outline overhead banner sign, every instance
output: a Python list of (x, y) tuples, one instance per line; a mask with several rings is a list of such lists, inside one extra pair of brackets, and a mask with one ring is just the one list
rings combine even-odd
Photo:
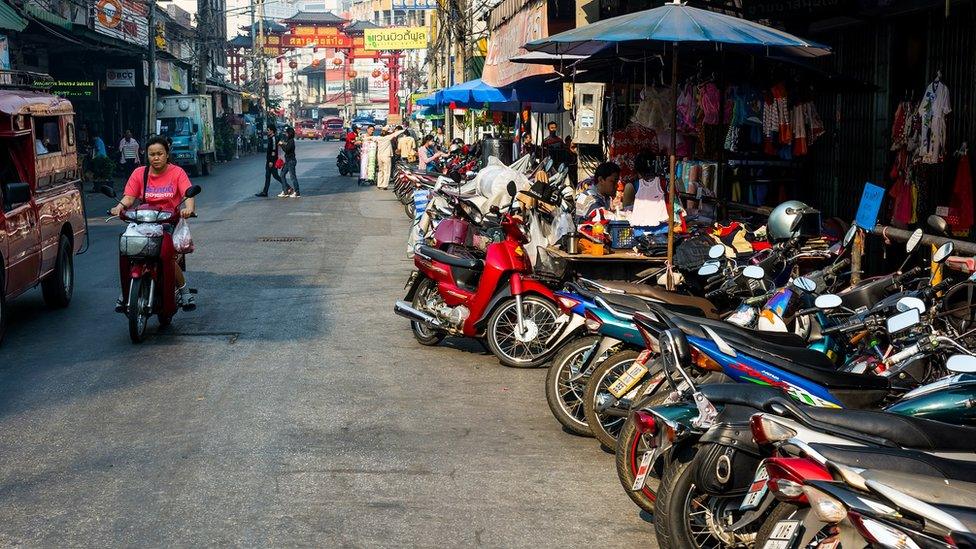
[(527, 6), (516, 13), (508, 20), (492, 30), (485, 65), (482, 76), (483, 81), (494, 87), (501, 87), (531, 76), (553, 73), (552, 68), (544, 65), (513, 63), (510, 59), (527, 52), (522, 46), (528, 42), (548, 36), (546, 1)]
[(106, 87), (125, 88), (131, 88), (135, 87), (136, 77), (135, 73), (136, 69), (106, 69)]
[(95, 31), (124, 41), (143, 46), (148, 43), (148, 6), (145, 2), (129, 0), (97, 0), (95, 7), (93, 22)]
[(295, 48), (312, 46), (330, 48), (347, 48), (352, 47), (352, 39), (345, 35), (336, 34), (330, 35), (321, 35), (317, 34), (307, 35), (302, 35), (286, 34), (281, 36), (281, 47), (286, 48)]
[(364, 34), (364, 49), (373, 51), (392, 50), (426, 49), (428, 45), (428, 29), (424, 27), (406, 27), (400, 28), (365, 29)]
[(392, 9), (401, 10), (435, 10), (439, 8), (438, 0), (393, 0), (392, 5)]

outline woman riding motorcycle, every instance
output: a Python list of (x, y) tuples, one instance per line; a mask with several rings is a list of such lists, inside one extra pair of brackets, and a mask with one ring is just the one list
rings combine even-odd
[[(123, 197), (116, 206), (111, 209), (111, 215), (119, 216), (138, 201), (142, 204), (162, 210), (174, 212), (184, 202), (178, 214), (184, 219), (191, 217), (195, 211), (195, 198), (188, 198), (183, 202), (185, 191), (191, 187), (191, 183), (186, 173), (181, 167), (169, 163), (170, 142), (166, 137), (154, 136), (147, 141), (148, 166), (138, 167), (131, 174), (126, 184)], [(185, 292), (186, 281), (183, 271), (179, 266), (182, 253), (175, 256), (176, 264), (175, 272), (176, 283), (180, 293), (180, 301), (184, 304), (192, 304), (193, 295)], [(147, 178), (145, 172), (148, 168), (149, 173)], [(120, 297), (118, 306), (122, 306)]]

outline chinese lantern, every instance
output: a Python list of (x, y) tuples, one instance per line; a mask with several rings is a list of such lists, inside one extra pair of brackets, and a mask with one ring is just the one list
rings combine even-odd
[(372, 72), (372, 77), (374, 78), (378, 78), (380, 75), (381, 74), (379, 70), (378, 69), (374, 69)]
[(291, 60), (289, 63), (289, 67), (292, 69), (297, 69), (298, 67), (298, 62), (294, 60)]
[(386, 82), (390, 80), (390, 76), (387, 72), (382, 75), (382, 79), (385, 83)]
[(318, 59), (313, 59), (311, 62), (311, 66), (314, 67), (318, 67), (320, 64), (320, 60)]
[(283, 73), (281, 72), (277, 72), (274, 76), (276, 80), (281, 80), (283, 77)]
[(350, 78), (354, 78), (357, 76), (357, 72), (354, 70), (350, 70), (349, 72), (348, 70), (348, 75)]
[(337, 58), (333, 58), (332, 63), (336, 66), (342, 65), (343, 61), (340, 58), (336, 57)]

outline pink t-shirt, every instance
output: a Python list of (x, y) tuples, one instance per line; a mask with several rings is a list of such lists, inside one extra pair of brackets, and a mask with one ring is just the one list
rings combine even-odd
[(173, 164), (168, 164), (165, 170), (160, 174), (155, 174), (150, 170), (148, 181), (146, 185), (146, 197), (143, 199), (143, 179), (145, 170), (150, 169), (148, 166), (135, 168), (125, 186), (124, 195), (138, 199), (143, 203), (169, 211), (174, 211), (183, 199), (184, 194), (191, 184), (186, 172), (178, 166)]

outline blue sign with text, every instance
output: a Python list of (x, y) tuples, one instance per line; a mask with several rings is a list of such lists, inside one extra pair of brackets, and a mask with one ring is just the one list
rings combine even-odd
[(868, 182), (865, 185), (857, 212), (855, 220), (856, 225), (867, 231), (873, 230), (877, 224), (878, 216), (885, 192), (884, 188)]

